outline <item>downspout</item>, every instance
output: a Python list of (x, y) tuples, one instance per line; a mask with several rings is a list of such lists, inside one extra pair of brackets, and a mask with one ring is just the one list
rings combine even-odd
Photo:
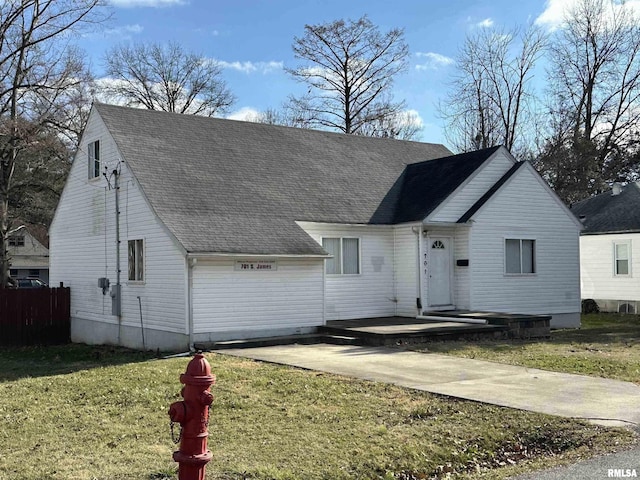
[(187, 265), (187, 294), (186, 298), (187, 304), (187, 325), (188, 345), (191, 352), (195, 351), (194, 342), (194, 336), (193, 299), (193, 269), (197, 263), (197, 259), (186, 257)]
[(322, 260), (322, 312), (323, 326), (327, 326), (326, 309), (326, 260)]
[(411, 229), (416, 236), (417, 241), (416, 242), (417, 262), (416, 271), (416, 305), (417, 315), (422, 315), (423, 308), (422, 301), (422, 274), (421, 276), (422, 268), (421, 236), (421, 226), (412, 226)]

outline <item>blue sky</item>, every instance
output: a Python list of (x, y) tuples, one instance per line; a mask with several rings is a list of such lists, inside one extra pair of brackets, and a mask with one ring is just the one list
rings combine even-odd
[(403, 28), (411, 53), (409, 70), (395, 80), (395, 97), (406, 101), (408, 109), (416, 111), (424, 125), (420, 140), (430, 142), (445, 143), (442, 122), (436, 115), (436, 104), (446, 93), (448, 80), (455, 68), (453, 59), (466, 34), (474, 29), (522, 26), (536, 22), (550, 29), (559, 22), (565, 4), (573, 0), (449, 0), (445, 1), (419, 0), (270, 0), (110, 0), (115, 14), (104, 30), (83, 38), (82, 47), (87, 51), (95, 74), (100, 78), (103, 74), (103, 56), (108, 49), (119, 42), (176, 41), (185, 48), (221, 62), (225, 79), (237, 99), (231, 110), (230, 118), (242, 119), (247, 112), (279, 108), (288, 95), (303, 92), (303, 87), (291, 79), (283, 69), (296, 64), (291, 47), (294, 37), (304, 35), (304, 24), (317, 24), (344, 18), (356, 19), (366, 14), (383, 32), (396, 27)]

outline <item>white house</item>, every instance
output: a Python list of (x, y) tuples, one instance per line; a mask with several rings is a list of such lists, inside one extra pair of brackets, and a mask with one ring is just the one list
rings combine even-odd
[(312, 331), (330, 320), (395, 316), (413, 317), (429, 310), (462, 309), (552, 315), (552, 326), (578, 326), (580, 309), (578, 248), (580, 224), (528, 163), (518, 163), (502, 146), (456, 156), (440, 145), (350, 135), (95, 104), (50, 230), (51, 281), (71, 287), (73, 341), (141, 346), (143, 332), (147, 348), (182, 349), (194, 343)]
[(40, 279), (46, 283), (49, 282), (49, 254), (46, 228), (42, 226), (29, 224), (25, 224), (18, 222), (14, 222), (11, 229), (12, 233), (8, 239), (8, 252), (10, 260), (10, 276), (16, 279), (25, 277)]
[(581, 251), (581, 288), (582, 298), (595, 300), (602, 311), (629, 313), (638, 313), (640, 306), (640, 186), (637, 182), (623, 186), (615, 184), (612, 190), (582, 201), (572, 206), (572, 210), (582, 221), (585, 226), (580, 239)]

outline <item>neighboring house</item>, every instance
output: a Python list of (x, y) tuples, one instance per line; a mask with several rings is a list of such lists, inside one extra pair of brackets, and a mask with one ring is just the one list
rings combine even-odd
[(638, 313), (640, 306), (640, 184), (632, 182), (624, 187), (615, 183), (612, 190), (582, 201), (572, 206), (572, 210), (585, 226), (580, 239), (581, 251), (581, 298), (595, 300), (602, 311), (629, 313)]
[(49, 282), (49, 255), (47, 234), (46, 227), (15, 222), (10, 230), (14, 232), (8, 237), (8, 251), (10, 259), (10, 276), (14, 278), (37, 278), (47, 283)]
[[(184, 348), (196, 342), (309, 332), (331, 320), (396, 316), (414, 317), (428, 310), (465, 309), (552, 315), (552, 326), (579, 326), (579, 222), (527, 162), (518, 163), (502, 146), (455, 156), (442, 145), (375, 138), (95, 104), (50, 229), (52, 282), (71, 286), (72, 340), (140, 346), (142, 325), (147, 348)], [(118, 288), (117, 269), (122, 273)]]

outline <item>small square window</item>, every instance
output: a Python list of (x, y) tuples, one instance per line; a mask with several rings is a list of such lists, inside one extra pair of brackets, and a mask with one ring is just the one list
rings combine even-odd
[(535, 263), (535, 240), (529, 239), (505, 239), (505, 272), (508, 274), (533, 274), (536, 272)]
[(356, 275), (360, 273), (360, 263), (359, 238), (323, 238), (322, 241), (323, 248), (334, 257), (325, 260), (325, 270), (327, 274)]

